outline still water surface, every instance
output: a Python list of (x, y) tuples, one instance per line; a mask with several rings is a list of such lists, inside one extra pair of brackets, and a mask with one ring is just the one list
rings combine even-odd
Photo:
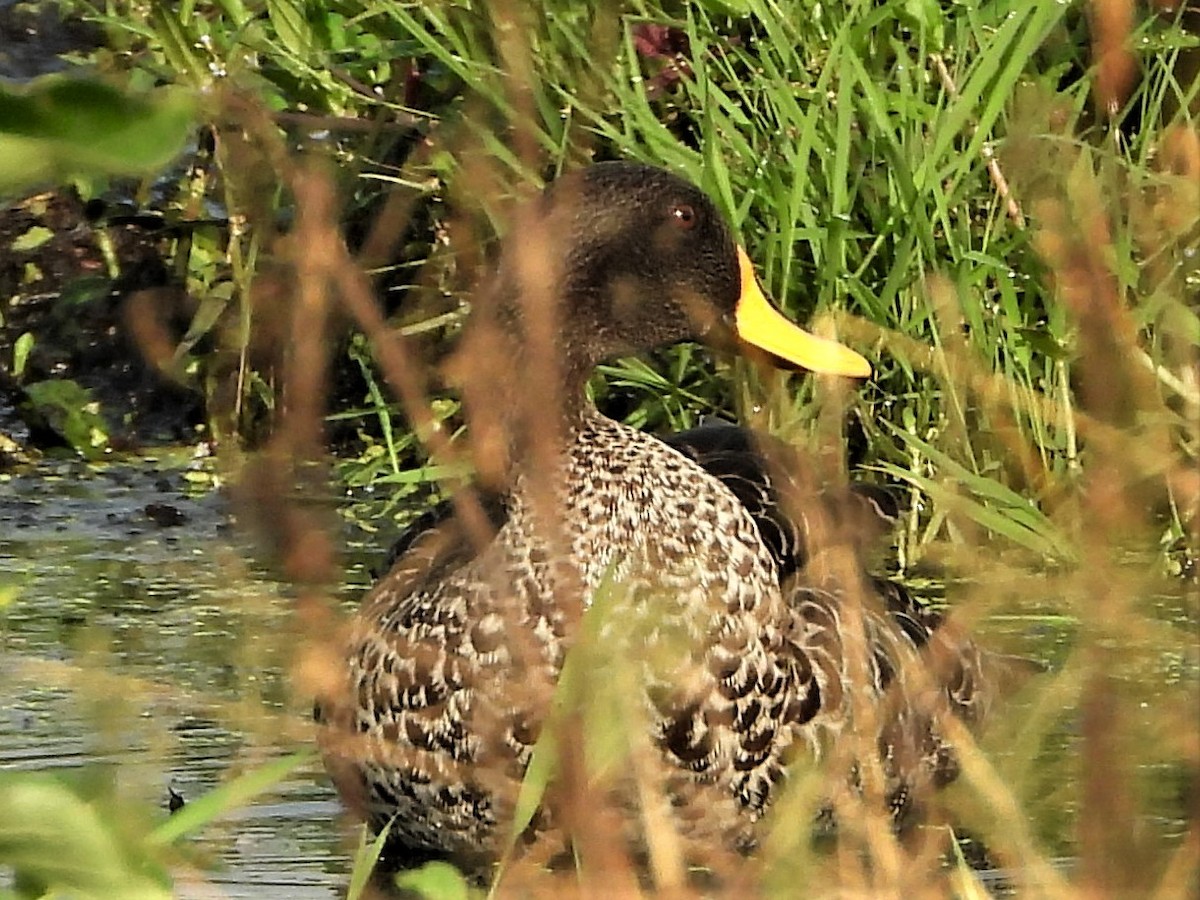
[[(170, 790), (191, 799), (247, 768), (307, 744), (309, 700), (288, 697), (286, 672), (290, 615), (287, 587), (248, 567), (221, 491), (191, 490), (182, 469), (164, 465), (91, 467), (62, 462), (0, 481), (0, 595), (16, 593), (0, 620), (0, 770), (57, 770), (109, 762), (119, 797), (144, 804), (152, 817), (165, 815)], [(192, 843), (199, 859), (219, 859), (220, 871), (208, 883), (218, 897), (332, 898), (344, 893), (348, 864), (345, 832), (334, 793), (316, 762), (255, 802), (205, 831)], [(366, 583), (361, 565), (347, 575)], [(210, 894), (203, 884), (184, 893)]]

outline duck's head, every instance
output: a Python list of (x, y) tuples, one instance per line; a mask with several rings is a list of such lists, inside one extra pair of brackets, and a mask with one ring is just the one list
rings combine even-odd
[(601, 163), (557, 179), (526, 212), (505, 241), (501, 269), (504, 318), (520, 330), (529, 331), (530, 307), (550, 298), (556, 308), (553, 338), (569, 369), (581, 374), (605, 359), (686, 340), (736, 338), (810, 371), (866, 378), (872, 370), (864, 357), (837, 343), (808, 334), (775, 310), (764, 296), (747, 255), (737, 244), (712, 201), (694, 185), (664, 170), (631, 162)]

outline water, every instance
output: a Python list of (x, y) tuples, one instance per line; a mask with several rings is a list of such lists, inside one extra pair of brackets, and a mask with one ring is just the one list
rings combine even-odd
[[(165, 818), (169, 789), (191, 800), (246, 768), (311, 744), (308, 699), (289, 696), (287, 676), (290, 618), (286, 587), (249, 568), (221, 492), (190, 490), (181, 469), (167, 465), (88, 467), (62, 462), (0, 482), (0, 597), (17, 589), (0, 622), (0, 770), (72, 770), (111, 762), (119, 798), (143, 807), (152, 819)], [(219, 896), (248, 897), (333, 898), (344, 892), (349, 866), (339, 803), (316, 762), (247, 807), (208, 828), (188, 846), (201, 859), (217, 859), (220, 873), (209, 877)], [(161, 522), (184, 518), (182, 524), (163, 527), (146, 513), (148, 504)], [(205, 894), (204, 884), (182, 887), (182, 896)]]

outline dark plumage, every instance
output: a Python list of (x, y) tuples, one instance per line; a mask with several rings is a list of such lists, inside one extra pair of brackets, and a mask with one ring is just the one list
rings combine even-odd
[[(864, 591), (819, 574), (815, 522), (859, 551), (896, 516), (888, 496), (868, 488), (814, 491), (802, 484), (803, 460), (783, 444), (758, 445), (744, 429), (716, 423), (660, 440), (604, 418), (582, 398), (593, 365), (613, 355), (699, 337), (730, 345), (734, 335), (809, 368), (862, 376), (870, 369), (855, 353), (804, 334), (766, 308), (752, 271), (711, 202), (698, 189), (659, 169), (611, 162), (565, 177), (528, 208), (504, 246), (498, 274), (473, 311), (465, 392), (478, 417), (500, 429), (508, 455), (500, 486), (483, 495), (494, 537), (477, 546), (446, 504), (423, 517), (401, 541), (399, 557), (363, 602), (347, 644), (347, 689), (321, 700), (322, 739), (327, 765), (347, 800), (378, 827), (392, 821), (391, 843), (414, 856), (441, 855), (486, 862), (499, 850), (525, 767), (549, 708), (551, 691), (596, 590), (608, 596), (600, 637), (614, 658), (630, 661), (657, 756), (656, 776), (682, 835), (694, 845), (747, 848), (798, 747), (817, 752), (851, 724), (856, 693), (878, 702), (879, 746), (893, 803), (900, 809), (914, 788), (953, 777), (953, 757), (935, 722), (947, 710), (974, 720), (984, 704), (987, 658), (899, 588), (858, 573), (868, 602), (847, 604)], [(561, 415), (527, 401), (550, 371)], [(868, 650), (854, 666), (852, 622), (859, 622)], [(554, 809), (547, 809), (529, 831), (555, 831)], [(548, 338), (558, 352), (550, 369), (538, 369)], [(552, 432), (550, 455), (538, 442), (539, 422)]]

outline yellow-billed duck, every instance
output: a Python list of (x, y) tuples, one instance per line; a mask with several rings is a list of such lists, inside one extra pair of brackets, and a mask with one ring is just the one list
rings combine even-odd
[[(777, 446), (768, 465), (745, 429), (712, 424), (662, 440), (604, 417), (586, 400), (585, 383), (596, 364), (621, 354), (699, 338), (730, 344), (729, 335), (812, 371), (865, 378), (871, 367), (858, 353), (800, 330), (769, 305), (743, 252), (711, 201), (698, 188), (659, 168), (606, 162), (563, 177), (530, 205), (504, 243), (495, 279), (472, 314), (500, 335), (471, 344), (473, 355), (498, 357), (475, 405), (509, 425), (507, 482), (484, 498), (495, 536), (474, 545), (446, 505), (421, 518), (401, 542), (399, 558), (366, 597), (348, 638), (346, 691), (322, 700), (325, 761), (345, 799), (378, 828), (391, 821), (390, 843), (415, 858), (440, 855), (480, 861), (495, 855), (511, 821), (517, 789), (552, 701), (554, 683), (596, 591), (621, 586), (602, 635), (616, 654), (637, 662), (638, 706), (648, 720), (663, 792), (684, 835), (745, 849), (798, 752), (816, 753), (852, 721), (855, 695), (876, 705), (877, 738), (893, 806), (902, 807), (913, 786), (952, 778), (954, 759), (935, 722), (947, 710), (974, 720), (984, 704), (982, 653), (895, 586), (863, 576), (869, 598), (849, 616), (846, 597), (863, 591), (809, 574), (809, 516), (849, 504), (876, 520), (889, 518), (886, 501), (866, 490), (805, 495), (809, 508), (788, 501), (800, 455)], [(551, 456), (539, 451), (527, 425), (540, 410), (517, 410), (548, 370), (564, 414), (547, 416), (554, 432)], [(557, 349), (552, 369), (538, 369), (537, 352), (539, 334)], [(868, 652), (846, 651), (856, 621)], [(552, 811), (530, 827), (554, 828)], [(905, 689), (918, 667), (922, 690)]]

